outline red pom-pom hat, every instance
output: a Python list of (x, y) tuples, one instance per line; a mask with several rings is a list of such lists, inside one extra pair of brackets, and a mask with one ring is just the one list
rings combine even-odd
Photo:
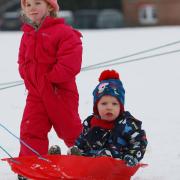
[(100, 83), (102, 80), (113, 79), (120, 79), (119, 76), (118, 72), (117, 72), (114, 70), (105, 70), (100, 74), (99, 81)]

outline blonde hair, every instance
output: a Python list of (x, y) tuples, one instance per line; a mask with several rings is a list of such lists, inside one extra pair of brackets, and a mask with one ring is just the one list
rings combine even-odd
[(50, 12), (50, 16), (56, 18), (58, 17), (57, 12), (53, 10), (53, 11)]
[(58, 11), (55, 11), (53, 7), (50, 3), (46, 1), (48, 4), (48, 5), (52, 7), (53, 9), (54, 10), (50, 11), (50, 16), (53, 17), (57, 18), (58, 17), (57, 12)]

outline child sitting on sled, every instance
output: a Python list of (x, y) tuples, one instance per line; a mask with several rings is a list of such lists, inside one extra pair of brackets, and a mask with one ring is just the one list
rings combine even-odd
[[(94, 101), (94, 105), (93, 110), (94, 114), (86, 118), (83, 123), (83, 130), (79, 137), (76, 141), (74, 146), (70, 148), (68, 154), (77, 155), (97, 157), (98, 156), (107, 156), (124, 160), (128, 166), (134, 166), (143, 158), (147, 145), (147, 141), (145, 131), (141, 128), (142, 122), (133, 117), (129, 112), (124, 110), (125, 92), (123, 85), (119, 77), (119, 74), (114, 70), (106, 70), (101, 73), (99, 79), (99, 83), (93, 92)], [(49, 150), (53, 152), (53, 147)]]

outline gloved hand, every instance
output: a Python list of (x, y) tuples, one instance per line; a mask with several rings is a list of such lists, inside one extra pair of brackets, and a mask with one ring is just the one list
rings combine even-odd
[(138, 160), (131, 155), (125, 155), (124, 158), (125, 163), (126, 161), (127, 166), (135, 166), (138, 162)]

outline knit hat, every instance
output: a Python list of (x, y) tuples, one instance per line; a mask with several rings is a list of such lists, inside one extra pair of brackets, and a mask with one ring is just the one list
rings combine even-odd
[[(57, 0), (44, 0), (47, 2), (52, 6), (55, 11), (59, 11), (59, 6), (57, 2)], [(21, 6), (23, 10), (25, 7), (26, 0), (21, 0)]]
[(93, 92), (94, 100), (94, 108), (93, 108), (95, 116), (96, 115), (98, 115), (97, 108), (97, 104), (101, 97), (105, 95), (109, 95), (117, 98), (120, 104), (121, 108), (121, 112), (124, 111), (125, 93), (125, 89), (124, 91), (123, 85), (119, 77), (119, 73), (114, 70), (104, 70), (101, 74), (99, 78), (99, 83), (96, 87)]

